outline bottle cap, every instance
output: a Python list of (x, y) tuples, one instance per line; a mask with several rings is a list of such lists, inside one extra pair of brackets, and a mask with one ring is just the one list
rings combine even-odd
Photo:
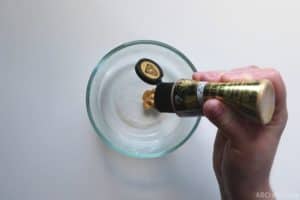
[(157, 63), (152, 60), (145, 58), (143, 58), (138, 61), (135, 67), (135, 70), (137, 74), (144, 82), (154, 85), (161, 83), (161, 80), (163, 76), (163, 72), (161, 68)]
[(173, 110), (171, 99), (172, 95), (172, 90), (174, 83), (170, 82), (165, 83), (165, 82), (158, 85), (157, 86), (155, 90), (154, 100), (155, 108), (161, 112), (167, 112), (171, 113), (174, 112), (174, 108)]

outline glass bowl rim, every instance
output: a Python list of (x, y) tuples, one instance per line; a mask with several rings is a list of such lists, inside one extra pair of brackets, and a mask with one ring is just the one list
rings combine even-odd
[(197, 72), (196, 68), (188, 58), (181, 52), (177, 49), (165, 43), (159, 41), (153, 40), (133, 40), (135, 41), (126, 42), (114, 48), (104, 55), (93, 70), (89, 78), (86, 91), (86, 107), (89, 119), (93, 127), (97, 134), (102, 140), (107, 145), (114, 150), (124, 155), (135, 158), (154, 158), (161, 157), (167, 154), (172, 152), (184, 144), (191, 136), (195, 131), (200, 121), (200, 117), (197, 117), (196, 121), (193, 127), (184, 139), (178, 143), (163, 151), (156, 153), (134, 153), (130, 152), (125, 149), (121, 148), (117, 145), (116, 145), (107, 138), (97, 126), (93, 118), (92, 112), (90, 106), (90, 102), (91, 86), (95, 77), (95, 76), (102, 64), (104, 62), (111, 56), (115, 53), (121, 50), (131, 46), (138, 45), (143, 45), (141, 44), (159, 46), (167, 49), (173, 52), (184, 60), (189, 66), (193, 72)]

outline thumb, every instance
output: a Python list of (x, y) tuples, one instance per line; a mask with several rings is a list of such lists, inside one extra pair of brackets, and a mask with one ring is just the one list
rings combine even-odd
[(203, 108), (203, 113), (213, 124), (217, 126), (220, 131), (227, 135), (224, 135), (234, 143), (239, 145), (245, 142), (246, 138), (245, 130), (243, 127), (239, 116), (234, 112), (226, 105), (224, 104), (220, 101), (216, 99), (209, 99), (204, 103)]

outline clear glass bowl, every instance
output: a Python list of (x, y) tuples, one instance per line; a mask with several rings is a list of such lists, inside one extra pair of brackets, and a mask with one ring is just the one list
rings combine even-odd
[(156, 87), (145, 83), (136, 75), (134, 67), (138, 60), (142, 58), (148, 58), (157, 62), (163, 70), (164, 74), (163, 81), (173, 82), (181, 78), (191, 78), (192, 74), (196, 69), (190, 61), (183, 54), (173, 47), (158, 41), (142, 40), (125, 43), (115, 48), (106, 54), (101, 60), (93, 71), (88, 82), (86, 97), (86, 104), (89, 118), (94, 128), (100, 137), (111, 147), (119, 152), (128, 156), (140, 158), (152, 158), (162, 156), (176, 149), (184, 143), (192, 134), (195, 130), (201, 118), (181, 118), (172, 113), (160, 113), (154, 110), (144, 111), (142, 104), (142, 95), (145, 90)]

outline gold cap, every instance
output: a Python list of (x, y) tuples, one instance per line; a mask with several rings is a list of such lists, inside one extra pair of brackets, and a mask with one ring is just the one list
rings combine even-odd
[(260, 120), (263, 124), (266, 124), (270, 122), (272, 118), (275, 108), (275, 94), (274, 89), (272, 83), (268, 80), (262, 80), (261, 82), (259, 91), (257, 99), (257, 109)]

